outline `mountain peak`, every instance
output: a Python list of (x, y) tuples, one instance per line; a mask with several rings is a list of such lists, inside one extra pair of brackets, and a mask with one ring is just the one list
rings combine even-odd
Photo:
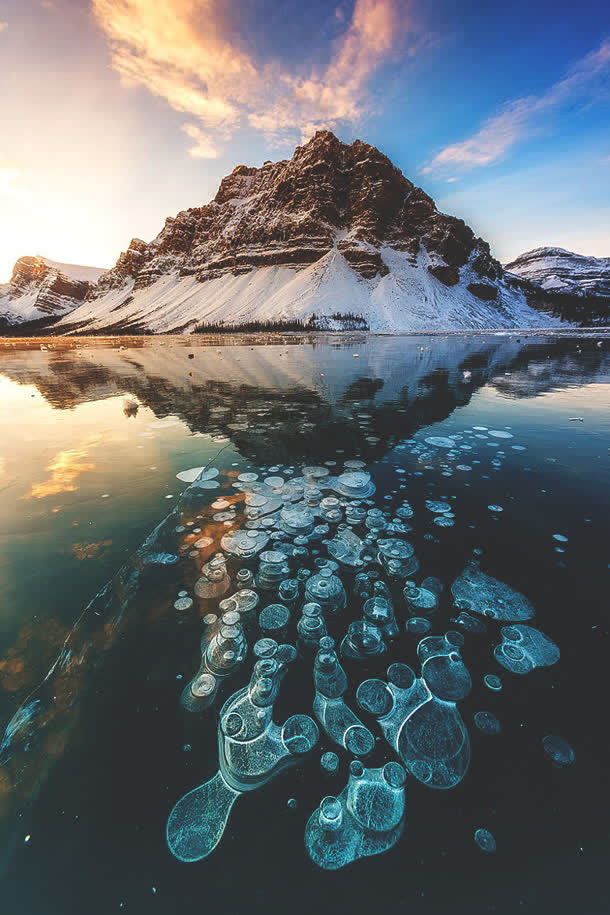
[(118, 331), (125, 329), (190, 330), (203, 323), (268, 321), (317, 322), (316, 326), (343, 326), (341, 315), (357, 315), (360, 325), (384, 331), (463, 327), (501, 327), (540, 323), (541, 318), (527, 306), (522, 286), (507, 277), (485, 243), (461, 220), (439, 212), (430, 196), (410, 181), (381, 151), (360, 139), (345, 144), (330, 130), (318, 130), (305, 144), (296, 147), (290, 160), (267, 161), (260, 167), (238, 164), (221, 182), (213, 201), (167, 218), (159, 234), (149, 243), (134, 238), (112, 269), (104, 273), (83, 304), (59, 325)]

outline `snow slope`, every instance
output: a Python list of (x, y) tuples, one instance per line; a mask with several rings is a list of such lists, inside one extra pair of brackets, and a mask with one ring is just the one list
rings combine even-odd
[(81, 301), (87, 288), (84, 283), (95, 284), (104, 271), (98, 268), (55, 262), (39, 256), (32, 258), (21, 258), (16, 263), (10, 283), (0, 285), (0, 323), (5, 322), (10, 325), (36, 320), (49, 315), (58, 315), (70, 311)]
[(389, 270), (388, 275), (365, 279), (353, 270), (338, 250), (334, 249), (310, 266), (300, 269), (283, 266), (258, 267), (238, 276), (228, 275), (201, 282), (192, 276), (180, 278), (177, 271), (162, 276), (149, 286), (135, 291), (132, 279), (122, 287), (85, 302), (57, 323), (57, 332), (79, 327), (88, 330), (116, 330), (144, 327), (155, 332), (192, 331), (201, 324), (236, 323), (298, 319), (306, 321), (314, 312), (318, 317), (350, 312), (363, 317), (371, 330), (381, 332), (481, 328), (513, 328), (550, 326), (557, 322), (529, 307), (522, 292), (500, 281), (497, 301), (485, 303), (467, 290), (467, 283), (479, 279), (468, 265), (462, 268), (460, 284), (447, 287), (428, 272), (427, 266), (432, 262), (423, 248), (415, 259), (407, 253), (390, 248), (380, 249)]
[(517, 259), (505, 266), (507, 271), (538, 284), (548, 292), (610, 296), (610, 258), (596, 258), (578, 254), (557, 247), (541, 247), (521, 254)]
[(94, 285), (105, 271), (105, 268), (100, 268), (56, 262), (46, 258), (39, 256), (37, 257), (52, 269), (58, 271), (66, 276), (78, 281), (86, 281)]

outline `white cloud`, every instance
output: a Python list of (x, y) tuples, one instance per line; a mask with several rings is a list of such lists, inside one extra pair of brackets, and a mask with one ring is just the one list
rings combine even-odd
[(606, 76), (610, 68), (610, 39), (605, 41), (594, 51), (587, 55), (568, 71), (566, 75), (541, 94), (524, 97), (508, 102), (502, 110), (488, 119), (472, 137), (444, 148), (421, 170), (424, 175), (447, 167), (469, 169), (489, 165), (501, 159), (517, 144), (540, 129), (541, 119), (546, 115), (560, 109), (562, 105), (582, 97), (587, 100), (598, 90), (598, 78)]

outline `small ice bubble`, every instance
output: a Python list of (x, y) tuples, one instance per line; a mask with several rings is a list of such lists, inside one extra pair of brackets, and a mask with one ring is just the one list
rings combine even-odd
[(556, 766), (561, 767), (572, 765), (575, 760), (575, 753), (573, 749), (564, 738), (556, 736), (548, 735), (542, 741), (544, 750)]
[(193, 599), (189, 597), (178, 598), (174, 603), (174, 608), (179, 611), (185, 611), (189, 609), (193, 606)]
[(555, 533), (557, 534), (553, 534), (553, 539), (559, 542), (563, 543), (568, 542), (568, 537), (562, 534), (559, 534)]
[(496, 851), (496, 842), (494, 837), (488, 830), (480, 828), (475, 831), (474, 838), (476, 843), (483, 852), (492, 853)]
[(500, 506), (491, 504), (493, 505), (488, 505), (488, 509), (493, 512), (502, 512), (503, 510), (504, 509)]
[(499, 734), (501, 731), (501, 726), (496, 716), (492, 713), (488, 711), (479, 711), (474, 716), (474, 722), (478, 729), (484, 734), (489, 736)]
[(502, 683), (501, 678), (494, 674), (486, 674), (484, 677), (484, 683), (490, 690), (495, 691), (500, 691), (502, 688)]

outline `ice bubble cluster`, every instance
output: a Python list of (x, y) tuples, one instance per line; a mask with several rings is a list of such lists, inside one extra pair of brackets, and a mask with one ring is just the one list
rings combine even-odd
[[(330, 871), (393, 847), (404, 830), (407, 776), (429, 789), (449, 790), (460, 784), (469, 769), (472, 742), (460, 708), (475, 689), (501, 690), (502, 682), (495, 673), (477, 674), (475, 687), (469, 670), (482, 669), (473, 654), (486, 646), (486, 633), (494, 640), (496, 661), (510, 672), (522, 673), (557, 662), (560, 650), (546, 635), (523, 623), (534, 616), (534, 606), (525, 595), (483, 571), (478, 560), (469, 561), (447, 591), (422, 550), (415, 548), (416, 511), (402, 493), (406, 488), (404, 468), (397, 468), (395, 489), (375, 501), (376, 487), (363, 462), (356, 459), (300, 468), (277, 465), (232, 474), (221, 497), (211, 502), (207, 514), (175, 517), (171, 532), (180, 542), (176, 554), (195, 564), (194, 584), (172, 599), (181, 621), (201, 618), (200, 664), (181, 694), (182, 709), (196, 713), (218, 706), (219, 769), (215, 776), (192, 790), (176, 803), (167, 822), (167, 844), (181, 861), (196, 861), (209, 855), (220, 842), (234, 802), (289, 767), (297, 765), (321, 742), (317, 777), (327, 782), (349, 769), (347, 783), (335, 795), (322, 796), (307, 821), (304, 844), (314, 864)], [(421, 462), (436, 459), (445, 475), (450, 475), (458, 455), (473, 448), (460, 432), (454, 438), (435, 436), (409, 445)], [(455, 496), (439, 492), (440, 498), (425, 500), (423, 543), (439, 543), (430, 529), (455, 525)], [(283, 724), (275, 723), (274, 708), (283, 678), (302, 675), (301, 689), (289, 688), (284, 701), (298, 705)], [(570, 765), (574, 751), (560, 738), (548, 736), (542, 746), (555, 765)], [(501, 735), (501, 724), (490, 710), (474, 714), (474, 725), (483, 735)], [(193, 468), (180, 476), (186, 483), (219, 485), (215, 468)], [(487, 830), (478, 829), (474, 839), (484, 851), (495, 851), (495, 840)], [(510, 432), (480, 428), (495, 439), (511, 438)]]
[(533, 627), (522, 625), (515, 625), (501, 629), (502, 643), (494, 649), (494, 655), (497, 661), (509, 671), (519, 674), (526, 674), (538, 667), (552, 666), (559, 660), (560, 652), (556, 644), (546, 635)]
[(380, 769), (367, 769), (360, 761), (352, 761), (348, 783), (339, 797), (328, 796), (323, 798), (318, 809), (313, 812), (307, 824), (305, 834), (305, 844), (310, 857), (319, 867), (329, 870), (336, 870), (360, 858), (379, 854), (391, 848), (399, 839), (404, 827), (406, 772), (397, 762), (388, 762)]

